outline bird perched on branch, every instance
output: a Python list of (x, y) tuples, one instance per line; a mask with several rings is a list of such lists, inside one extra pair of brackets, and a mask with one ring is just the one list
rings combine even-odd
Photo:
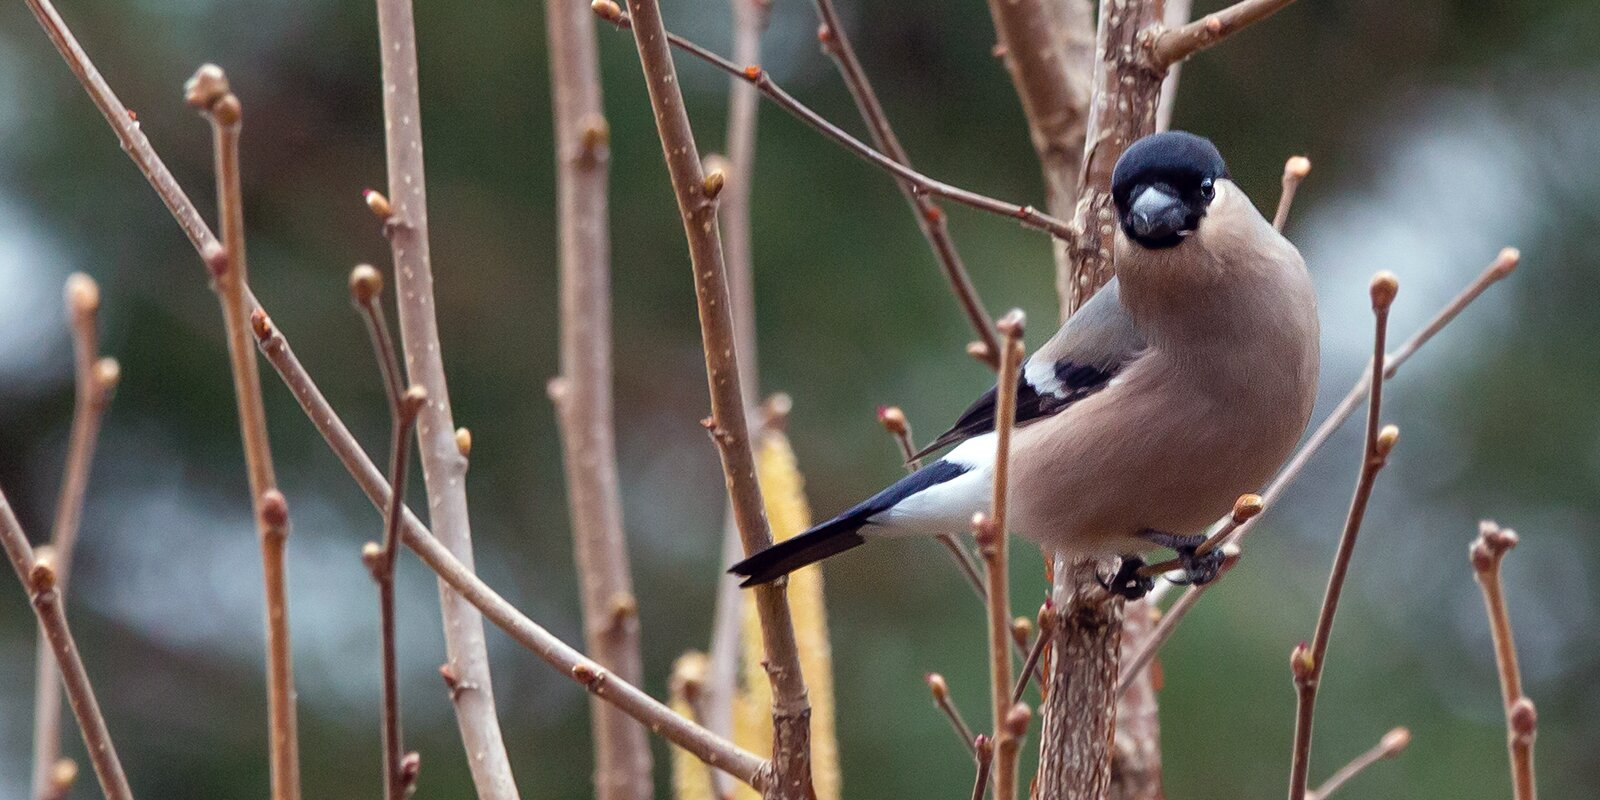
[[(1313, 286), (1298, 250), (1273, 228), (1232, 180), (1214, 144), (1190, 133), (1168, 132), (1145, 137), (1129, 147), (1114, 167), (1112, 195), (1118, 219), (1114, 277), (1022, 365), (1017, 388), (1016, 426), (1010, 452), (1009, 518), (1011, 530), (1052, 549), (1081, 555), (1124, 556), (1110, 589), (1135, 598), (1151, 587), (1136, 552), (1172, 547), (1184, 562), (1185, 580), (1202, 584), (1216, 576), (1222, 550), (1195, 555), (1207, 526), (1228, 512), (1240, 495), (1260, 488), (1286, 460), (1306, 428), (1314, 400), (1319, 366), (1319, 327)], [(989, 390), (918, 456), (954, 444), (952, 451), (834, 518), (733, 565), (746, 586), (764, 583), (881, 535), (958, 533), (969, 528), (974, 514), (989, 507), (996, 451), (995, 389)]]

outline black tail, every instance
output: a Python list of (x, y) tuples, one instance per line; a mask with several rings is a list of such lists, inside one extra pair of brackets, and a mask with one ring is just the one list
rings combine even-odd
[(860, 514), (857, 508), (845, 514), (768, 548), (732, 566), (729, 571), (746, 578), (740, 586), (747, 587), (768, 583), (801, 568), (865, 543), (859, 529), (866, 524), (866, 514)]

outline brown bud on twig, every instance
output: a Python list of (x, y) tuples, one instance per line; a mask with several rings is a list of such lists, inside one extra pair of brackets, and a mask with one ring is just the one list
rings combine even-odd
[(1401, 754), (1409, 745), (1412, 735), (1408, 728), (1402, 726), (1393, 729), (1384, 735), (1380, 742), (1381, 757), (1387, 759), (1395, 758)]
[(1315, 659), (1306, 642), (1302, 641), (1292, 650), (1290, 662), (1292, 675), (1297, 683), (1302, 683), (1310, 681), (1315, 671)]
[(70, 758), (63, 757), (58, 759), (51, 765), (50, 774), (50, 784), (57, 797), (65, 797), (67, 793), (76, 782), (79, 772), (79, 768), (76, 762)]
[(223, 70), (215, 64), (208, 63), (202, 65), (184, 85), (185, 102), (192, 107), (204, 111), (210, 110), (215, 103), (230, 92), (228, 80)]
[(1392, 272), (1385, 270), (1376, 274), (1373, 278), (1370, 285), (1370, 291), (1373, 309), (1387, 309), (1393, 302), (1398, 292), (1399, 284), (1397, 276)]
[(213, 120), (218, 124), (225, 126), (237, 125), (242, 117), (242, 106), (236, 95), (229, 93), (217, 99), (210, 107), (210, 113)]
[(629, 621), (637, 617), (638, 611), (638, 604), (636, 599), (630, 592), (616, 592), (610, 599), (610, 625), (615, 629), (620, 628)]
[(76, 317), (85, 317), (93, 315), (98, 311), (101, 301), (99, 287), (95, 280), (83, 272), (74, 272), (67, 278), (64, 291), (69, 312)]
[(766, 398), (761, 405), (761, 423), (764, 428), (773, 431), (781, 431), (786, 430), (788, 418), (793, 408), (793, 397), (783, 392), (776, 392)]
[(415, 751), (410, 751), (403, 756), (400, 763), (400, 772), (399, 777), (402, 790), (408, 795), (414, 790), (420, 773), (420, 754)]
[(276, 489), (269, 489), (262, 493), (260, 500), (260, 508), (259, 515), (261, 520), (268, 528), (281, 530), (288, 522), (288, 512), (286, 499), (282, 492)]
[(1023, 311), (1019, 309), (1012, 309), (996, 322), (996, 327), (1001, 335), (1010, 338), (1021, 338), (1024, 333), (1026, 317)]
[(1026, 703), (1018, 702), (1012, 706), (1005, 716), (1004, 725), (1007, 733), (1014, 738), (1020, 738), (1025, 736), (1033, 716), (1032, 710)]
[(1374, 444), (1377, 455), (1385, 458), (1390, 454), (1397, 443), (1399, 435), (1399, 428), (1394, 425), (1387, 425), (1380, 430)]
[(251, 322), (252, 330), (258, 340), (264, 340), (270, 337), (273, 333), (273, 327), (270, 319), (263, 309), (257, 308), (251, 312)]
[(454, 667), (449, 662), (442, 664), (439, 668), (439, 673), (448, 690), (454, 695), (460, 684), (459, 676)]
[(211, 242), (205, 246), (201, 255), (206, 266), (213, 279), (217, 279), (226, 273), (229, 267), (229, 259), (226, 251), (219, 243)]
[(703, 180), (703, 189), (705, 196), (709, 199), (716, 199), (724, 187), (726, 182), (726, 175), (724, 170), (720, 169), (713, 169), (706, 173)]
[(605, 681), (608, 674), (605, 669), (597, 664), (586, 662), (579, 662), (572, 667), (570, 672), (573, 678), (584, 685), (590, 692), (598, 692)]
[(363, 191), (364, 201), (375, 216), (382, 221), (387, 221), (393, 214), (392, 206), (389, 200), (383, 193), (370, 188)]
[(103, 395), (109, 395), (120, 382), (120, 363), (113, 357), (106, 356), (99, 359), (94, 366), (94, 377), (96, 385)]
[(990, 349), (986, 344), (980, 341), (969, 342), (966, 348), (966, 353), (973, 358), (979, 361), (987, 364), (993, 362), (994, 358)]
[(57, 574), (53, 565), (54, 556), (53, 552), (48, 551), (41, 553), (36, 553), (35, 560), (29, 571), (28, 577), (29, 587), (34, 594), (41, 594), (53, 590), (57, 582)]
[(614, 23), (620, 21), (623, 17), (621, 7), (613, 0), (593, 0), (591, 7), (594, 13), (602, 19)]
[(349, 291), (353, 301), (363, 306), (373, 301), (383, 291), (384, 281), (380, 272), (369, 264), (359, 264), (351, 270), (348, 283)]
[(1001, 535), (988, 515), (982, 512), (978, 512), (973, 515), (971, 523), (980, 550), (986, 557), (992, 554), (998, 542), (998, 537)]
[(1232, 513), (1234, 524), (1240, 525), (1259, 515), (1264, 509), (1264, 500), (1259, 494), (1242, 494), (1236, 501)]
[(455, 432), (455, 442), (459, 453), (464, 457), (469, 457), (472, 450), (472, 435), (469, 429), (465, 427), (459, 427)]
[(1514, 271), (1520, 262), (1520, 252), (1517, 248), (1507, 247), (1500, 251), (1492, 267), (1497, 278), (1502, 278)]
[(1518, 737), (1527, 738), (1535, 734), (1537, 727), (1537, 713), (1536, 708), (1532, 700), (1526, 697), (1521, 697), (1513, 705), (1510, 712), (1509, 721), (1512, 732)]
[(364, 564), (376, 578), (378, 571), (382, 565), (383, 549), (379, 542), (369, 541), (362, 546), (361, 553), (361, 558)]
[(428, 394), (425, 388), (419, 385), (412, 385), (405, 390), (400, 399), (399, 404), (400, 411), (407, 419), (414, 419), (428, 401)]
[(586, 155), (592, 156), (602, 149), (608, 146), (610, 134), (609, 124), (605, 117), (599, 114), (591, 114), (584, 119), (581, 137), (581, 145)]
[(907, 434), (909, 430), (907, 419), (902, 409), (896, 406), (880, 406), (877, 412), (878, 422), (889, 432), (897, 436)]
[(1285, 168), (1285, 177), (1291, 178), (1295, 180), (1302, 180), (1310, 173), (1312, 166), (1311, 162), (1307, 157), (1301, 156), (1292, 156), (1286, 161)]
[(948, 697), (949, 691), (946, 679), (940, 673), (928, 673), (925, 677), (926, 682), (933, 697), (938, 701), (943, 701)]
[(1027, 647), (1028, 643), (1032, 637), (1033, 629), (1033, 625), (1032, 621), (1025, 617), (1019, 616), (1012, 621), (1011, 628), (1012, 636), (1019, 646)]

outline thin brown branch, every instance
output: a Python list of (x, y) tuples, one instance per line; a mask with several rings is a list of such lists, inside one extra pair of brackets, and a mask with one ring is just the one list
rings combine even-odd
[[(1022, 105), (1032, 143), (1042, 169), (1046, 190), (1046, 206), (1052, 215), (1069, 219), (1075, 211), (1092, 89), (1095, 33), (1092, 0), (989, 0), (988, 5), (998, 40), (995, 52), (1002, 58)], [(1070, 250), (1062, 240), (1051, 242), (1057, 269), (1058, 294), (1065, 295), (1072, 270)]]
[(401, 369), (381, 303), (382, 275), (369, 265), (358, 265), (351, 273), (349, 284), (352, 301), (364, 319), (379, 367), (391, 416), (391, 442), (388, 484), (395, 488), (385, 509), (382, 542), (368, 542), (363, 549), (363, 558), (379, 591), (381, 649), (380, 668), (382, 682), (381, 733), (384, 797), (388, 800), (403, 800), (410, 793), (402, 766), (405, 757), (398, 681), (394, 575), (411, 437), (419, 411), (426, 402), (426, 391), (418, 385), (401, 391)]
[(944, 714), (958, 737), (969, 750), (976, 753), (976, 741), (971, 728), (951, 698), (946, 679), (938, 673), (928, 673), (925, 678), (936, 707)]
[[(716, 224), (716, 200), (706, 180), (677, 79), (667, 35), (655, 0), (629, 0), (635, 39), (657, 127), (688, 244), (700, 319), (712, 413), (706, 423), (721, 457), (728, 492), (747, 557), (772, 545), (772, 539), (755, 473), (753, 453), (741, 390), (740, 365), (735, 346), (726, 270)], [(772, 779), (765, 789), (768, 798), (807, 798), (811, 792), (809, 724), (811, 713), (783, 580), (753, 589), (772, 689), (774, 726)]]
[[(1170, 638), (1177, 625), (1201, 595), (1197, 590), (1184, 593), (1161, 618), (1155, 627), (1143, 641), (1140, 649), (1130, 657), (1126, 659), (1119, 678), (1119, 693), (1128, 690), (1151, 662), (1158, 651)], [(1218, 580), (1236, 565), (1240, 554), (1239, 546), (1233, 542), (1223, 545), (1225, 558), (1218, 572)]]
[[(902, 179), (896, 182), (914, 212), (919, 228), (929, 243), (958, 303), (978, 337), (977, 344), (981, 345), (980, 359), (992, 369), (997, 368), (1000, 347), (993, 322), (978, 295), (949, 231), (944, 211), (909, 181)], [(907, 168), (913, 167), (908, 154), (893, 129), (875, 91), (867, 77), (832, 0), (814, 0), (820, 22), (818, 38), (822, 48), (836, 64), (878, 151)], [(735, 61), (747, 64), (759, 63), (755, 58), (744, 58), (735, 50)]]
[(1307, 795), (1310, 800), (1324, 800), (1351, 779), (1378, 761), (1396, 758), (1404, 751), (1409, 744), (1411, 737), (1410, 731), (1404, 727), (1396, 727), (1385, 734), (1377, 744), (1354, 759), (1337, 771), (1319, 787)]
[(242, 109), (221, 68), (207, 63), (185, 85), (185, 100), (211, 121), (222, 243), (204, 254), (221, 303), (248, 478), (258, 530), (263, 565), (266, 602), (267, 671), (272, 797), (276, 800), (297, 800), (300, 796), (299, 753), (285, 567), (285, 548), (289, 529), (286, 503), (276, 484), (264, 412), (256, 354), (250, 339), (248, 273), (245, 249), (239, 150)]
[(1166, 68), (1216, 44), (1243, 29), (1270, 16), (1290, 4), (1294, 0), (1242, 0), (1233, 5), (1176, 28), (1155, 30), (1150, 34), (1149, 49), (1151, 59), (1157, 68)]
[[(50, 547), (59, 603), (64, 603), (67, 580), (82, 516), (89, 474), (104, 414), (121, 372), (115, 359), (99, 357), (97, 319), (101, 293), (93, 279), (82, 273), (73, 273), (66, 282), (64, 297), (74, 353), (75, 401), (62, 484), (55, 511)], [(35, 692), (33, 796), (38, 800), (64, 797), (71, 785), (62, 762), (72, 764), (73, 778), (76, 772), (75, 763), (61, 757), (61, 679), (44, 628), (38, 631)]]
[[(466, 491), (467, 460), (457, 445), (435, 309), (429, 238), (415, 34), (411, 0), (377, 0), (389, 209), (383, 226), (392, 250), (401, 343), (410, 381), (426, 390), (429, 400), (418, 416), (417, 436), (431, 522), (441, 540), (469, 571), (474, 566)], [(476, 791), (483, 800), (514, 800), (518, 795), (497, 718), (482, 620), (469, 604), (440, 585), (448, 661), (464, 689), (451, 694)]]
[(1307, 176), (1311, 168), (1311, 162), (1305, 156), (1294, 156), (1287, 159), (1282, 177), (1280, 198), (1273, 219), (1273, 225), (1276, 230), (1283, 231), (1286, 225), (1292, 204), (1299, 186)]
[[(1053, 606), (1048, 602), (1041, 606), (1037, 619), (1037, 634), (1032, 645), (1025, 655), (1016, 685), (1013, 690), (1011, 698), (1013, 705), (1020, 703), (1030, 680), (1034, 676), (1054, 628), (1056, 616)], [(1043, 676), (1039, 676), (1043, 687)]]
[(1515, 800), (1536, 800), (1536, 787), (1534, 775), (1533, 747), (1537, 731), (1537, 714), (1535, 704), (1523, 694), (1518, 659), (1502, 581), (1502, 563), (1505, 556), (1520, 541), (1516, 533), (1487, 520), (1480, 523), (1480, 533), (1469, 549), (1470, 560), (1484, 597), (1486, 611), (1490, 624), (1507, 722), (1508, 747)]
[(45, 633), (59, 667), (65, 690), (103, 793), (110, 800), (132, 800), (133, 794), (121, 765), (68, 625), (60, 596), (56, 591), (57, 575), (49, 561), (37, 558), (4, 492), (0, 490), (0, 549), (4, 549), (25, 592), (29, 597), (39, 624)]
[(1398, 281), (1390, 272), (1380, 272), (1371, 283), (1371, 299), (1375, 320), (1374, 353), (1363, 456), (1350, 508), (1338, 546), (1310, 648), (1303, 643), (1297, 647), (1291, 661), (1298, 702), (1289, 794), (1290, 800), (1302, 800), (1306, 797), (1309, 761), (1316, 696), (1330, 641), (1333, 624), (1356, 542), (1378, 472), (1385, 466), (1398, 437), (1398, 429), (1393, 426), (1381, 427), (1383, 373), (1389, 311), (1398, 289)]
[[(1169, 66), (1161, 86), (1156, 115), (1156, 131), (1169, 131), (1175, 107), (1178, 83), (1181, 75), (1181, 62)], [(1168, 29), (1180, 27), (1190, 21), (1192, 10), (1192, 0), (1165, 0), (1163, 12), (1163, 25)]]
[[(1225, 542), (1237, 528), (1258, 515), (1265, 509), (1263, 498), (1255, 494), (1245, 494), (1238, 498), (1229, 517), (1195, 548), (1194, 556), (1204, 556)], [(1137, 573), (1143, 577), (1157, 577), (1181, 567), (1185, 561), (1176, 558), (1143, 567)]]
[[(677, 746), (759, 790), (768, 784), (770, 772), (765, 760), (696, 725), (555, 637), (505, 600), (450, 552), (409, 509), (402, 508), (400, 539), (452, 589), (510, 637), (551, 666)], [(260, 348), (326, 443), (376, 508), (382, 511), (393, 501), (393, 493), (384, 476), (338, 416), (269, 318), (259, 312), (253, 319)], [(465, 690), (459, 678), (455, 678), (456, 689)]]
[[(1402, 365), (1491, 286), (1513, 272), (1521, 259), (1515, 248), (1504, 248), (1488, 267), (1420, 329), (1385, 357), (1384, 381), (1392, 379)], [(1371, 385), (1372, 374), (1369, 370), (1363, 374), (1337, 406), (1319, 425), (1297, 452), (1262, 493), (1263, 503), (1269, 505), (1275, 502), (1365, 398)], [(1207, 590), (1219, 581), (1208, 584), (1189, 587), (1180, 599), (1167, 611), (1158, 627), (1159, 638), (1155, 638), (1148, 650), (1151, 657), (1170, 636), (1172, 631)], [(1249, 520), (1230, 533), (1225, 544), (1238, 542), (1256, 524), (1256, 520)], [(1136, 664), (1141, 668), (1151, 660), (1146, 656)], [(1124, 672), (1124, 678), (1137, 673), (1131, 669)], [(1226, 574), (1226, 568), (1218, 577)]]
[[(938, 196), (981, 211), (1018, 220), (1025, 227), (1043, 231), (1065, 240), (1075, 240), (1077, 230), (1064, 220), (1039, 211), (1033, 207), (1006, 202), (936, 180), (899, 163), (857, 139), (797, 100), (773, 81), (768, 73), (758, 65), (741, 67), (701, 46), (663, 29), (663, 40), (731, 76), (746, 80), (765, 96), (795, 117), (864, 160), (915, 186), (918, 192)], [(631, 29), (636, 22), (612, 0), (594, 0), (593, 8), (601, 18), (623, 29)], [(630, 1), (629, 6), (636, 18), (637, 10)]]
[(1012, 800), (1016, 791), (1015, 759), (1004, 757), (1015, 752), (1011, 727), (1006, 724), (1012, 705), (1012, 619), (1009, 597), (1007, 506), (1010, 445), (1016, 416), (1016, 385), (1023, 353), (1022, 339), (1024, 322), (1022, 312), (1014, 309), (999, 321), (998, 328), (1004, 339), (995, 409), (996, 455), (993, 471), (993, 490), (989, 515), (975, 517), (974, 526), (987, 575), (985, 580), (991, 687), (992, 730), (999, 758), (995, 771), (995, 797), (999, 800)]
[(989, 782), (994, 753), (994, 745), (992, 740), (987, 736), (980, 734), (971, 743), (976, 763), (976, 773), (971, 800), (983, 800)]
[[(28, 0), (28, 4), (38, 21), (104, 117), (119, 141), (209, 268), (209, 258), (221, 245), (143, 133), (139, 124), (116, 96), (48, 0)], [(465, 606), (455, 601), (446, 601), (444, 633), (448, 648), (455, 653), (471, 652), (479, 654), (478, 662), (486, 664), (486, 654), (481, 633), (481, 624), (472, 618), (460, 619)], [(475, 720), (481, 708), (492, 708), (492, 703), (475, 702), (457, 704), (458, 718), (464, 715)], [(476, 748), (472, 752), (484, 757), (472, 759), (475, 775), (480, 763), (490, 762), (493, 753), (503, 753), (503, 746), (496, 745), (492, 752)], [(253, 313), (262, 309), (247, 290), (247, 300)], [(451, 439), (471, 442), (463, 427)], [(470, 700), (483, 691), (459, 693)], [(457, 451), (464, 456), (469, 448), (462, 445)], [(482, 690), (487, 690), (487, 682), (476, 684)], [(477, 729), (483, 727), (474, 723), (462, 723)], [(503, 785), (511, 785), (508, 776)]]
[[(561, 308), (561, 377), (550, 383), (562, 440), (569, 510), (581, 595), (586, 649), (602, 664), (624, 679), (637, 685), (643, 677), (639, 626), (624, 528), (616, 455), (612, 384), (612, 332), (609, 221), (608, 217), (609, 127), (604, 116), (594, 16), (578, 4), (562, 0), (545, 0), (555, 132)], [(652, 759), (646, 733), (616, 710), (596, 700), (591, 702), (591, 731), (595, 755), (596, 792), (599, 800), (644, 800), (652, 795)]]

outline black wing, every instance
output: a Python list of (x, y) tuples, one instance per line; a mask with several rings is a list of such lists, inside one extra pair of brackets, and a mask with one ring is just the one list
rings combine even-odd
[[(1043, 391), (1036, 387), (1024, 376), (1018, 376), (1016, 424), (1020, 425), (1058, 413), (1075, 402), (1105, 387), (1120, 370), (1121, 364), (1106, 368), (1058, 361), (1053, 367), (1058, 385)], [(914, 455), (912, 459), (919, 459), (941, 448), (994, 430), (997, 388), (990, 388), (962, 414), (952, 427)]]

